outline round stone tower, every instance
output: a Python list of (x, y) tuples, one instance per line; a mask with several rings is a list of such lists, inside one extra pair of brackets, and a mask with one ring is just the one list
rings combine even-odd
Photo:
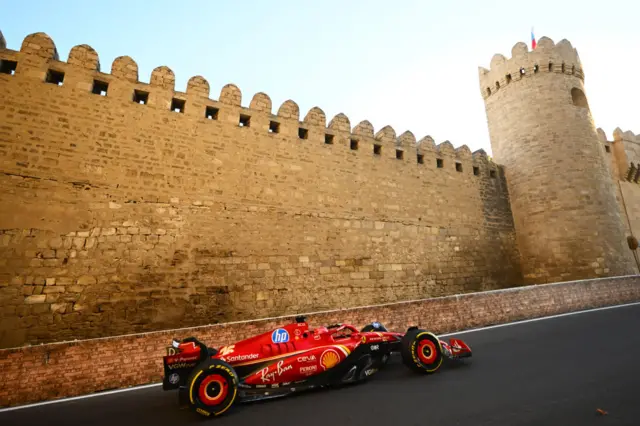
[(603, 147), (600, 143), (584, 90), (584, 75), (577, 51), (565, 39), (556, 44), (551, 39), (542, 37), (534, 50), (529, 51), (527, 44), (520, 42), (514, 45), (510, 60), (498, 53), (491, 59), (490, 70), (479, 68), (480, 90), (484, 99), (494, 160), (504, 166), (524, 275), (525, 283), (539, 283), (631, 274), (637, 273), (634, 258), (627, 245), (625, 223), (616, 199), (616, 186), (606, 166)]

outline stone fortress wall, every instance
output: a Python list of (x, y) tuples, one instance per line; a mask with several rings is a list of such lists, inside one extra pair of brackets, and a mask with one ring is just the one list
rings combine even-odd
[(638, 273), (637, 263), (627, 245), (628, 228), (625, 214), (616, 198), (618, 179), (613, 175), (604, 145), (599, 138), (585, 93), (584, 74), (577, 50), (566, 39), (556, 43), (546, 37), (541, 37), (535, 50), (529, 51), (527, 45), (521, 42), (514, 45), (509, 60), (499, 53), (493, 56), (489, 69), (479, 68), (480, 85), (485, 104), (493, 154), (496, 161), (504, 166), (525, 281), (530, 283), (553, 282), (602, 276), (616, 276)]
[[(209, 84), (200, 76), (190, 79), (186, 93), (174, 91), (175, 76), (166, 66), (154, 69), (149, 84), (140, 82), (136, 63), (129, 57), (118, 57), (109, 74), (101, 72), (97, 52), (84, 44), (71, 49), (67, 62), (60, 61), (54, 43), (42, 32), (26, 37), (19, 51), (9, 50), (0, 32), (0, 363), (7, 385), (0, 392), (1, 407), (161, 381), (161, 357), (170, 338), (195, 335), (214, 348), (256, 334), (305, 312), (314, 326), (346, 321), (361, 326), (375, 319), (399, 332), (414, 324), (440, 333), (640, 300), (639, 271), (616, 238), (640, 234), (640, 135), (616, 129), (610, 142), (602, 129), (594, 129), (584, 94), (582, 69), (557, 62), (557, 55), (578, 56), (566, 41), (539, 40), (540, 51), (531, 53), (522, 42), (514, 45), (513, 58), (555, 57), (550, 68), (534, 62), (524, 66), (498, 55), (480, 76), (491, 131), (493, 150), (507, 165), (494, 164), (483, 152), (417, 138), (408, 131), (399, 136), (388, 126), (376, 132), (368, 121), (354, 125), (341, 113), (328, 122), (322, 110), (313, 107), (301, 121), (297, 104), (287, 100), (274, 115), (268, 95), (257, 93), (245, 108), (238, 87), (226, 85), (217, 100), (210, 99)], [(593, 225), (598, 234), (576, 235), (570, 216), (550, 217), (549, 227), (527, 227), (526, 215), (536, 216), (537, 205), (566, 207), (572, 196), (590, 196), (590, 189), (599, 202), (576, 209), (572, 220)], [(554, 225), (570, 231), (568, 238), (585, 243), (556, 270), (535, 267), (529, 256), (540, 256), (539, 232), (557, 253), (563, 242), (553, 238)], [(608, 258), (595, 258), (587, 269), (581, 256), (595, 256), (593, 246), (603, 243), (615, 248)], [(522, 286), (525, 281), (546, 282), (559, 272), (561, 284)], [(567, 282), (566, 277), (580, 273), (600, 278)], [(582, 188), (579, 193), (562, 179), (564, 174)], [(565, 142), (578, 150), (562, 157)], [(537, 108), (540, 122), (526, 115)], [(540, 156), (551, 165), (547, 170), (534, 156)], [(616, 236), (599, 233), (613, 227)], [(592, 187), (576, 182), (581, 175)], [(584, 136), (583, 146), (572, 139)]]
[[(627, 235), (638, 239), (640, 235), (640, 135), (636, 135), (630, 131), (623, 131), (618, 127), (613, 132), (613, 140), (609, 141), (604, 131), (599, 127), (597, 136), (604, 148), (605, 156), (609, 156), (608, 166), (612, 177), (617, 184), (616, 191), (616, 199), (624, 217), (624, 224)], [(635, 255), (636, 261), (640, 264), (637, 249)]]
[(95, 50), (86, 45), (75, 46), (63, 62), (52, 40), (44, 32), (27, 35), (18, 51), (0, 46), (0, 347), (96, 337), (391, 302), (509, 287), (523, 283), (505, 173), (481, 151), (473, 153), (465, 146), (455, 148), (447, 141), (437, 144), (428, 136), (418, 139), (409, 130), (399, 135), (389, 125), (376, 132), (368, 120), (354, 125), (343, 113), (329, 119), (315, 106), (302, 117), (295, 101), (286, 101), (275, 111), (267, 94), (257, 93), (245, 107), (241, 91), (231, 83), (223, 87), (217, 100), (211, 98), (210, 84), (200, 75), (190, 79), (185, 93), (176, 91), (174, 73), (164, 65), (153, 70), (148, 84), (141, 81), (135, 61), (126, 55), (115, 59), (106, 73)]

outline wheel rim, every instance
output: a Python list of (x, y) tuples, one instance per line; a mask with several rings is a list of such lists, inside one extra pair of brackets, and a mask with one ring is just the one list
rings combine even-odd
[(228, 393), (229, 388), (227, 379), (222, 376), (217, 374), (213, 374), (203, 379), (199, 386), (198, 393), (199, 398), (202, 403), (208, 406), (214, 406), (219, 404), (224, 401)]
[(418, 356), (421, 362), (428, 364), (432, 364), (437, 358), (437, 349), (434, 343), (427, 339), (424, 339), (419, 342), (418, 348)]

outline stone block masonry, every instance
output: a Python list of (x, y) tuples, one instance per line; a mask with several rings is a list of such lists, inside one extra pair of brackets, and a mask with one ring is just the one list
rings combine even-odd
[(577, 51), (567, 39), (557, 42), (543, 36), (535, 49), (529, 51), (527, 44), (521, 42), (514, 45), (509, 60), (501, 54), (493, 55), (489, 69), (479, 68), (479, 76), (492, 146), (492, 152), (505, 169), (525, 283), (538, 283), (592, 278), (598, 276), (618, 276), (638, 273), (638, 266), (625, 241), (629, 235), (624, 213), (616, 200), (617, 178), (611, 176), (608, 155), (599, 139), (598, 132), (585, 94), (584, 71)]
[[(0, 389), (0, 407), (4, 407), (85, 394), (110, 389), (160, 382), (163, 374), (162, 357), (172, 338), (195, 336), (209, 346), (218, 348), (294, 320), (294, 316), (221, 324), (187, 329), (171, 330), (81, 341), (63, 342), (0, 350), (0, 371), (2, 371), (3, 385)], [(334, 310), (309, 314), (307, 320), (312, 327), (342, 322), (362, 326), (376, 320), (380, 321), (392, 331), (404, 332), (409, 326), (417, 325), (437, 333), (453, 332), (478, 327), (593, 308), (640, 301), (640, 276), (629, 276), (514, 288), (509, 289), (403, 302), (343, 310)], [(477, 352), (476, 357), (482, 358), (482, 354)]]
[(354, 126), (340, 113), (328, 122), (322, 109), (314, 107), (302, 118), (294, 101), (284, 102), (274, 115), (268, 95), (258, 92), (244, 108), (240, 90), (231, 83), (223, 87), (218, 100), (211, 100), (209, 84), (202, 76), (191, 77), (184, 93), (175, 90), (175, 75), (167, 66), (154, 69), (148, 84), (139, 81), (137, 64), (127, 56), (115, 58), (109, 75), (102, 70), (97, 52), (84, 44), (71, 49), (67, 62), (61, 61), (53, 41), (42, 32), (26, 37), (19, 51), (0, 47), (0, 253), (0, 347), (98, 337), (375, 304), (499, 288), (521, 283), (520, 265), (504, 172), (481, 151), (472, 154), (466, 145), (456, 149), (447, 141), (436, 146), (430, 136), (417, 140), (410, 131), (398, 135), (389, 125), (376, 132), (367, 120)]

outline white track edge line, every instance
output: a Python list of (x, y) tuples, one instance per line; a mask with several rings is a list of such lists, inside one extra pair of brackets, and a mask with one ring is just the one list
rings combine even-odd
[(640, 302), (632, 302), (625, 304), (608, 306), (589, 309), (558, 314), (547, 316), (528, 319), (510, 322), (509, 323), (499, 324), (454, 332), (438, 334), (439, 337), (444, 337), (475, 332), (510, 326), (558, 318), (575, 315), (612, 309), (637, 305), (640, 305)]
[(163, 384), (161, 383), (153, 383), (155, 384), (150, 384), (138, 386), (122, 389), (116, 389), (108, 391), (98, 392), (90, 394), (58, 399), (53, 400), (18, 406), (5, 408), (0, 409), (0, 413), (3, 412), (37, 407), (52, 404), (90, 398), (95, 397), (131, 391), (138, 390), (160, 386)]
[[(570, 312), (548, 316), (535, 318), (488, 326), (448, 333), (438, 334), (439, 337), (445, 337), (475, 332), (517, 325), (534, 322), (558, 318), (575, 315), (612, 309), (637, 305), (640, 305), (639, 301), (625, 304), (608, 306), (583, 310)], [(5, 412), (23, 409), (33, 408), (46, 405), (90, 398), (125, 392), (140, 390), (161, 386), (162, 382), (132, 387), (122, 389), (118, 389), (84, 395), (41, 402), (0, 409), (0, 413)]]

